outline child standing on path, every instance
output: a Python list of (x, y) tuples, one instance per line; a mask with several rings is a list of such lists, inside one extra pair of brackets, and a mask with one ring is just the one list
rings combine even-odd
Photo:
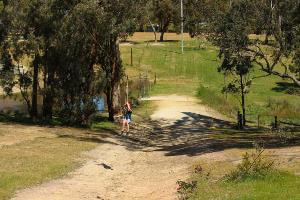
[(122, 131), (121, 130), (122, 134), (125, 130), (125, 125), (127, 128), (126, 133), (130, 132), (129, 131), (129, 125), (131, 121), (131, 116), (132, 112), (131, 107), (129, 103), (130, 102), (128, 102), (124, 104), (122, 111), (123, 116)]

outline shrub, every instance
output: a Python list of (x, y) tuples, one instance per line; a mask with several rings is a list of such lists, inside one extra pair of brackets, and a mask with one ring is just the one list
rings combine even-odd
[(182, 200), (186, 200), (190, 198), (194, 193), (197, 187), (199, 180), (204, 180), (208, 181), (210, 178), (211, 173), (209, 172), (205, 172), (201, 166), (199, 165), (194, 168), (194, 173), (197, 174), (197, 180), (193, 180), (188, 182), (180, 181), (182, 180), (177, 181), (178, 189), (177, 187), (177, 192), (179, 195), (179, 199)]
[(274, 171), (274, 167), (275, 161), (267, 158), (263, 155), (264, 151), (264, 148), (263, 148), (258, 145), (256, 145), (256, 151), (252, 153), (250, 153), (246, 152), (243, 156), (242, 163), (238, 165), (236, 169), (232, 171), (224, 177), (225, 181), (240, 181), (244, 180), (248, 178), (262, 178), (266, 176), (270, 172)]
[(187, 200), (190, 196), (195, 190), (197, 186), (197, 181), (186, 182), (179, 180), (178, 182), (177, 180), (178, 187), (177, 191), (179, 195), (179, 199), (182, 200)]

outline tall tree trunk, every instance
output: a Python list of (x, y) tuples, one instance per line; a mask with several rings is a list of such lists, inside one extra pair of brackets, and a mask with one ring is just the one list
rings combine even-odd
[(169, 25), (169, 21), (166, 22), (166, 23), (162, 25), (161, 31), (160, 42), (163, 42), (164, 40), (164, 35), (168, 30)]
[(36, 120), (38, 116), (37, 106), (38, 96), (38, 65), (37, 58), (35, 58), (35, 61), (33, 63), (34, 71), (33, 75), (32, 94), (32, 105), (31, 116), (33, 120)]
[(121, 100), (120, 102), (121, 96), (120, 83), (117, 83), (114, 88), (113, 95), (113, 108), (114, 112), (118, 112), (116, 111), (120, 110), (121, 106)]
[(53, 115), (53, 106), (54, 102), (53, 97), (53, 90), (54, 78), (54, 74), (55, 73), (51, 72), (49, 74), (48, 72), (48, 77), (46, 81), (46, 90), (43, 101), (43, 117), (47, 119), (52, 119)]
[(242, 105), (243, 121), (243, 126), (247, 125), (246, 124), (246, 118), (245, 103), (245, 94), (243, 81), (243, 77), (240, 73), (240, 79), (241, 91)]
[[(44, 76), (44, 87), (43, 106), (43, 117), (46, 119), (52, 119), (53, 115), (54, 94), (54, 69), (53, 67), (49, 67), (50, 63), (46, 63), (45, 65)], [(45, 54), (46, 57), (49, 56), (49, 52), (46, 50)], [(52, 63), (51, 63), (52, 65), (54, 64)], [(46, 60), (48, 60), (47, 58)]]
[(112, 38), (110, 42), (110, 47), (109, 45), (110, 50), (109, 54), (110, 62), (110, 66), (107, 66), (112, 70), (107, 70), (110, 71), (105, 73), (107, 73), (107, 77), (109, 81), (109, 85), (108, 85), (106, 90), (107, 100), (108, 109), (109, 115), (109, 119), (110, 121), (114, 121), (114, 113), (115, 115), (114, 104), (115, 102), (114, 95), (116, 87), (119, 83), (122, 75), (122, 65), (120, 55), (119, 45), (119, 41), (118, 38)]
[(162, 31), (160, 37), (160, 42), (163, 42), (164, 40), (164, 33), (166, 32)]
[(112, 90), (111, 88), (107, 88), (106, 95), (107, 99), (107, 103), (109, 116), (108, 120), (112, 122), (114, 121), (114, 117), (113, 106), (113, 99)]
[(268, 45), (269, 43), (269, 38), (270, 34), (268, 33), (266, 33), (265, 39), (263, 43), (263, 44)]

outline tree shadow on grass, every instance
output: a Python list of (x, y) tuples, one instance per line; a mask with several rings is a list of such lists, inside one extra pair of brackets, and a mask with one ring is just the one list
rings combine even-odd
[[(158, 37), (157, 42), (158, 43), (178, 43), (182, 41), (180, 40), (174, 40), (176, 39), (172, 40), (168, 40), (160, 41)], [(155, 40), (145, 40), (147, 41), (143, 41), (146, 43), (155, 43)]]
[(85, 133), (87, 134), (79, 136), (73, 135), (58, 135), (58, 138), (77, 139), (75, 140), (81, 141), (97, 143), (102, 144), (110, 144), (117, 145), (116, 143), (106, 140), (105, 140), (102, 138)]
[(300, 88), (295, 85), (294, 83), (284, 82), (277, 82), (276, 84), (277, 86), (271, 89), (273, 90), (273, 91), (282, 93), (282, 92), (293, 95), (300, 95)]

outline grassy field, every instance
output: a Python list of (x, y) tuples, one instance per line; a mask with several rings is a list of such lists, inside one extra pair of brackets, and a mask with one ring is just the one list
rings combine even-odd
[[(227, 96), (221, 93), (221, 89), (228, 80), (221, 74), (217, 72), (217, 68), (220, 62), (217, 57), (217, 49), (204, 40), (194, 40), (185, 35), (185, 51), (182, 56), (179, 42), (180, 36), (166, 34), (166, 42), (155, 44), (153, 42), (153, 35), (150, 33), (137, 33), (121, 46), (122, 58), (129, 78), (134, 79), (141, 73), (147, 73), (153, 82), (156, 75), (158, 83), (152, 87), (151, 95), (177, 94), (182, 95), (190, 95), (197, 96), (205, 104), (228, 116), (234, 120), (236, 113), (240, 108), (240, 103), (238, 98), (228, 94)], [(197, 186), (191, 195), (189, 199), (233, 199), (238, 200), (253, 199), (300, 199), (300, 177), (294, 174), (299, 171), (299, 162), (291, 162), (288, 160), (281, 165), (278, 171), (270, 172), (262, 179), (251, 178), (238, 182), (224, 182), (220, 178), (236, 167), (235, 161), (217, 162), (208, 159), (200, 165), (210, 165), (210, 167), (204, 167), (210, 175), (208, 177), (201, 175), (193, 175), (191, 180), (197, 180)], [(270, 76), (262, 79), (257, 79), (254, 81), (250, 92), (247, 96), (247, 118), (255, 124), (259, 114), (260, 116), (260, 123), (267, 126), (272, 122), (274, 115), (279, 116), (279, 120), (293, 120), (298, 123), (300, 119), (300, 96), (287, 94), (286, 91), (290, 82), (273, 76)], [(256, 67), (253, 75), (261, 75), (261, 73)], [(231, 152), (228, 157), (233, 159), (237, 157)], [(131, 48), (133, 53), (133, 64), (131, 67)], [(231, 132), (232, 137), (238, 137), (238, 134)], [(241, 138), (247, 138), (247, 132)], [(228, 136), (224, 136), (224, 140), (231, 138)], [(222, 137), (219, 133), (215, 137)], [(238, 148), (237, 152), (242, 153)]]
[[(152, 33), (137, 33), (131, 38), (128, 39), (129, 43), (125, 43), (121, 45), (121, 50), (123, 61), (130, 78), (135, 79), (141, 73), (147, 73), (153, 81), (156, 74), (157, 77), (157, 83), (151, 92), (152, 95), (169, 94), (197, 95), (202, 101), (225, 115), (235, 118), (240, 102), (239, 98), (230, 94), (226, 95), (221, 93), (222, 88), (229, 78), (217, 72), (217, 68), (220, 64), (220, 60), (217, 58), (218, 50), (203, 39), (200, 40), (192, 39), (185, 35), (185, 50), (183, 56), (181, 53), (179, 37), (174, 34), (166, 35), (166, 42), (154, 44), (150, 39), (154, 37)], [(274, 76), (270, 76), (263, 78), (254, 80), (250, 92), (246, 98), (248, 119), (255, 122), (258, 115), (261, 115), (261, 123), (272, 121), (275, 114), (281, 119), (285, 119), (289, 118), (299, 120), (300, 104), (300, 96), (287, 94), (285, 91), (290, 88), (290, 82)], [(255, 76), (263, 74), (256, 67), (253, 73)], [(133, 66), (131, 66), (131, 48), (133, 53)]]
[(64, 128), (47, 128), (31, 126), (13, 125), (1, 124), (0, 134), (1, 138), (0, 147), (0, 200), (6, 200), (12, 197), (13, 193), (17, 190), (33, 186), (52, 179), (58, 178), (77, 168), (86, 158), (82, 153), (93, 149), (97, 144), (96, 142), (92, 141), (80, 139), (80, 135), (87, 133), (79, 130)]

